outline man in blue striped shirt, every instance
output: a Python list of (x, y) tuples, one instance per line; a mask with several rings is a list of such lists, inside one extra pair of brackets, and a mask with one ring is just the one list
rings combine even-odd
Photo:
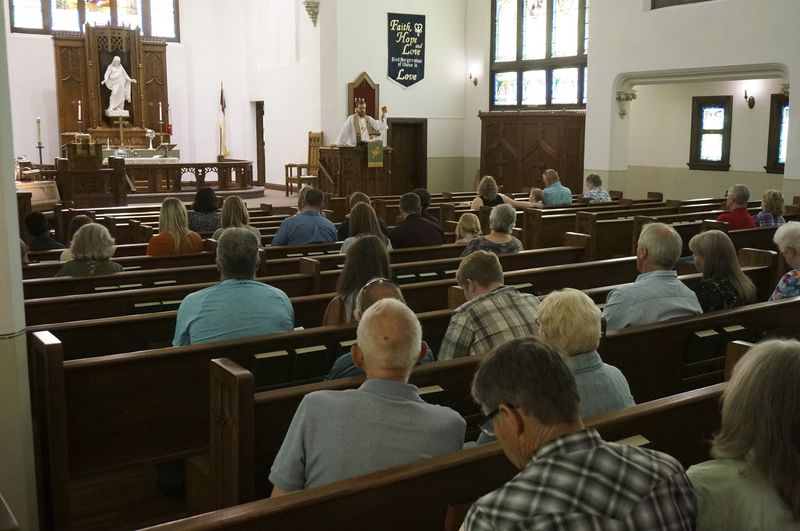
[(545, 206), (564, 205), (570, 205), (572, 202), (572, 194), (571, 190), (560, 183), (560, 178), (556, 170), (552, 169), (547, 169), (543, 175), (545, 187), (543, 191), (543, 199), (542, 201)]

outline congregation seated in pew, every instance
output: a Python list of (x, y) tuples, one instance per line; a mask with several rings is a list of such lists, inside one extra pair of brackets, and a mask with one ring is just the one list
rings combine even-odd
[(523, 245), (521, 241), (512, 235), (516, 220), (516, 210), (510, 204), (502, 204), (493, 208), (489, 217), (489, 223), (490, 233), (485, 236), (480, 236), (475, 238), (468, 242), (461, 256), (466, 256), (478, 250), (482, 250), (499, 254), (517, 253), (523, 250)]
[(421, 205), (419, 196), (413, 193), (406, 193), (400, 197), (399, 206), (403, 221), (389, 231), (389, 238), (393, 247), (397, 249), (422, 246), (439, 245), (444, 244), (444, 233), (439, 225), (421, 217)]
[(503, 271), (497, 255), (484, 251), (477, 251), (462, 259), (456, 275), (457, 284), (463, 289), (466, 302), (454, 310), (436, 359), (443, 360), (486, 353), (493, 348), (514, 338), (532, 336), (538, 333), (537, 316), (539, 301), (536, 296), (519, 292), (516, 287), (503, 285)]
[(458, 413), (449, 408), (426, 403), (420, 396), (418, 389), (407, 382), (411, 371), (425, 348), (419, 321), (412, 311), (400, 301), (385, 299), (377, 302), (366, 311), (358, 325), (357, 344), (353, 349), (354, 362), (365, 371), (368, 379), (357, 389), (334, 391), (319, 391), (306, 395), (298, 407), (283, 443), (271, 468), (269, 479), (273, 486), (273, 497), (457, 450), (463, 446), (466, 423)]
[(335, 225), (322, 214), (324, 198), (323, 193), (318, 189), (306, 186), (301, 208), (297, 215), (286, 218), (281, 224), (272, 241), (272, 246), (292, 245), (333, 242), (337, 240), (337, 231)]
[(475, 239), (482, 236), (479, 217), (472, 213), (463, 213), (460, 217), (455, 229), (455, 244), (466, 244)]
[[(387, 278), (376, 278), (371, 280), (359, 290), (356, 300), (354, 312), (354, 319), (357, 323), (365, 311), (374, 304), (380, 300), (391, 298), (406, 304), (399, 286)], [(363, 369), (357, 366), (353, 357), (352, 350), (348, 348), (345, 353), (341, 354), (335, 361), (326, 379), (330, 380), (365, 375)], [(425, 350), (418, 363), (429, 363), (436, 360), (429, 346), (425, 343)]]
[(779, 226), (787, 222), (783, 216), (785, 212), (785, 207), (783, 194), (780, 190), (768, 189), (763, 194), (762, 199), (761, 212), (753, 216), (757, 226), (761, 227), (772, 226)]
[(356, 299), (360, 289), (374, 278), (391, 278), (391, 272), (390, 261), (386, 246), (377, 236), (367, 235), (359, 238), (350, 246), (346, 255), (344, 266), (338, 277), (336, 285), (336, 294), (327, 307), (323, 316), (322, 326), (345, 324), (353, 322)]
[[(367, 194), (360, 192), (355, 192), (348, 198), (348, 207), (351, 213), (356, 204), (365, 203), (371, 206), (371, 199)], [(337, 241), (345, 241), (350, 235), (350, 214), (346, 218), (337, 228)], [(383, 219), (378, 218), (378, 223), (383, 234), (388, 236), (388, 228)]]
[(114, 255), (115, 247), (115, 241), (111, 236), (107, 228), (95, 223), (90, 223), (78, 229), (73, 238), (70, 248), (72, 259), (65, 263), (56, 274), (57, 277), (63, 276), (76, 277), (97, 276), (123, 272), (123, 266), (109, 259)]
[(64, 249), (65, 245), (52, 237), (48, 222), (44, 213), (40, 212), (31, 212), (25, 216), (24, 221), (26, 227), (31, 237), (29, 247), (31, 251), (43, 251), (57, 249)]
[(199, 252), (203, 250), (203, 242), (199, 234), (189, 229), (187, 212), (183, 203), (175, 197), (167, 197), (162, 203), (159, 214), (159, 233), (151, 238), (148, 244), (146, 254), (153, 256), (184, 254)]
[(709, 230), (696, 235), (689, 241), (689, 247), (693, 254), (694, 263), (696, 268), (703, 276), (703, 280), (692, 288), (695, 293), (704, 312), (708, 312), (737, 307), (756, 302), (756, 289), (754, 284), (742, 271), (732, 242), (727, 234), (718, 230)]
[(183, 299), (178, 310), (173, 341), (174, 346), (226, 340), (282, 332), (288, 332), (294, 330), (294, 310), (286, 294), (273, 286), (255, 280), (255, 274), (258, 268), (260, 241), (246, 228), (236, 227), (225, 230), (219, 239), (217, 247), (217, 262), (221, 278), (220, 283), (188, 295)]
[(797, 529), (800, 525), (800, 458), (800, 403), (796, 395), (800, 378), (800, 342), (793, 340), (767, 340), (750, 349), (736, 365), (722, 399), (721, 429), (714, 439), (711, 450), (713, 460), (690, 467), (687, 473), (695, 490), (698, 514), (697, 527), (698, 531), (725, 530), (732, 531), (757, 529), (782, 530)]
[(518, 201), (506, 195), (499, 192), (499, 188), (493, 176), (485, 175), (479, 182), (477, 189), (477, 194), (470, 204), (470, 208), (475, 211), (479, 211), (482, 206), (494, 207), (503, 204), (508, 204), (515, 208), (523, 209), (526, 208), (532, 208), (538, 206), (528, 201)]
[(213, 189), (209, 187), (202, 187), (196, 192), (192, 207), (192, 211), (188, 213), (188, 225), (190, 230), (200, 233), (212, 233), (220, 227), (220, 217), (219, 212), (218, 199)]
[(213, 232), (212, 239), (218, 240), (224, 230), (228, 228), (237, 227), (245, 228), (251, 232), (261, 241), (261, 234), (258, 228), (250, 226), (250, 217), (245, 202), (237, 195), (230, 195), (224, 200), (221, 212), (221, 227), (217, 229)]
[(440, 220), (431, 214), (429, 213), (428, 209), (430, 205), (431, 201), (431, 194), (427, 189), (423, 188), (417, 188), (411, 191), (420, 198), (420, 204), (421, 208), (420, 215), (425, 219), (437, 225), (440, 225)]
[(584, 192), (583, 197), (589, 200), (589, 204), (611, 202), (612, 200), (610, 194), (606, 190), (602, 188), (602, 180), (599, 175), (592, 173), (585, 178), (585, 184), (586, 192)]
[(513, 340), (496, 348), (483, 359), (473, 379), (472, 394), (487, 417), (481, 427), (489, 436), (496, 436), (507, 458), (520, 472), (500, 488), (481, 497), (472, 505), (461, 528), (465, 531), (496, 529), (694, 529), (696, 515), (694, 493), (682, 466), (675, 458), (657, 451), (604, 441), (595, 429), (584, 427), (579, 415), (579, 396), (574, 377), (561, 356), (548, 346), (533, 338)]
[(777, 285), (769, 300), (776, 300), (800, 295), (800, 222), (788, 222), (777, 229), (774, 236), (774, 241), (791, 270), (785, 273)]
[(555, 169), (547, 169), (542, 176), (545, 186), (543, 193), (543, 197), (542, 201), (544, 206), (570, 205), (572, 202), (572, 193), (570, 189), (562, 185), (560, 181), (560, 177)]
[(389, 239), (383, 232), (378, 221), (378, 219), (373, 207), (365, 203), (358, 203), (351, 210), (349, 221), (349, 235), (343, 242), (340, 253), (346, 253), (348, 249), (357, 238), (369, 235), (375, 236), (382, 241), (389, 251), (393, 248)]
[(77, 215), (70, 220), (69, 229), (69, 243), (66, 249), (59, 255), (59, 261), (64, 262), (72, 260), (73, 258), (71, 247), (74, 236), (78, 229), (85, 225), (94, 222), (89, 216), (83, 215)]
[(752, 228), (756, 227), (756, 220), (748, 213), (748, 204), (750, 196), (750, 190), (746, 185), (740, 184), (735, 184), (726, 192), (726, 207), (729, 211), (722, 214), (716, 217), (716, 221), (722, 221), (728, 223), (728, 230), (736, 230)]
[(641, 325), (679, 317), (695, 315), (703, 312), (695, 294), (678, 279), (674, 268), (680, 257), (682, 246), (681, 238), (674, 228), (663, 223), (648, 223), (643, 229), (637, 242), (636, 263), (639, 274), (634, 283), (614, 290), (608, 295), (603, 312), (609, 330)]

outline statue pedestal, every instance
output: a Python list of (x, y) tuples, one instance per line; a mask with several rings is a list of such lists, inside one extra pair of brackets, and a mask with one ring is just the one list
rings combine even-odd
[(126, 118), (130, 118), (130, 112), (126, 110), (105, 110), (104, 115), (111, 118), (119, 118), (121, 117)]

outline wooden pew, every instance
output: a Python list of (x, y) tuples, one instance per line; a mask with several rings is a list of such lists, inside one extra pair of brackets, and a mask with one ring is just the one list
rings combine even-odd
[[(268, 499), (160, 526), (164, 530), (193, 529), (249, 529), (266, 528), (301, 529), (313, 522), (324, 522), (326, 527), (348, 529), (441, 529), (448, 505), (469, 502), (498, 487), (517, 472), (504, 457), (499, 443), (491, 443), (432, 458), (274, 499)], [(636, 437), (646, 439), (648, 447), (671, 454), (687, 467), (708, 459), (708, 439), (718, 429), (720, 421), (718, 403), (725, 384), (712, 386), (668, 397), (586, 420), (586, 426), (596, 428), (606, 440), (622, 440)], [(224, 476), (217, 476), (212, 492), (222, 494), (212, 501), (219, 507), (265, 497), (269, 493), (254, 486), (253, 477), (266, 477), (268, 470), (259, 467), (258, 457), (250, 458), (259, 452), (258, 439), (250, 440), (257, 426), (260, 404), (253, 404), (245, 382), (239, 388), (231, 386), (231, 401), (212, 403), (228, 422), (221, 423), (214, 441), (223, 453), (218, 464), (226, 466)], [(234, 384), (239, 374), (231, 373), (229, 378)], [(227, 461), (235, 455), (237, 461)]]
[[(273, 358), (273, 370), (293, 379), (319, 375), (320, 360), (325, 362), (325, 373), (338, 354), (341, 342), (355, 338), (355, 325), (347, 325), (281, 334), (275, 334), (239, 340), (65, 361), (61, 344), (51, 333), (38, 332), (32, 336), (31, 367), (33, 381), (39, 382), (33, 400), (43, 456), (45, 484), (58, 520), (53, 527), (63, 529), (69, 514), (70, 482), (132, 467), (186, 459), (206, 453), (209, 443), (208, 402), (209, 360), (221, 356), (228, 357), (248, 368), (254, 356), (264, 353), (286, 351), (286, 358)], [(437, 348), (449, 322), (449, 310), (419, 316), (426, 339)], [(311, 345), (322, 347), (310, 352), (305, 349)]]

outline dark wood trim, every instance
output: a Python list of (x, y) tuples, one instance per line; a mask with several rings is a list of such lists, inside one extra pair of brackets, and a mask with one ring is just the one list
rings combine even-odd
[(766, 165), (764, 167), (767, 173), (780, 174), (784, 174), (785, 164), (778, 162), (778, 157), (782, 120), (782, 111), (784, 106), (789, 104), (789, 97), (783, 94), (771, 94), (770, 107), (770, 117), (768, 133), (768, 145)]
[(256, 132), (256, 184), (259, 186), (264, 186), (266, 179), (266, 158), (265, 147), (264, 124), (264, 101), (255, 101)]
[(9, 27), (11, 32), (16, 33), (39, 34), (50, 34), (49, 26), (47, 23), (45, 13), (45, 5), (47, 5), (47, 9), (49, 12), (49, 3), (42, 2), (42, 23), (43, 27), (42, 29), (32, 28), (21, 28), (15, 27), (14, 6), (14, 0), (8, 0), (9, 10)]
[(710, 0), (651, 0), (651, 9), (656, 9), (673, 6), (704, 2)]
[[(690, 153), (688, 165), (690, 169), (697, 170), (726, 171), (730, 170), (730, 157), (732, 110), (732, 96), (705, 96), (692, 98), (692, 111), (690, 145)], [(722, 132), (723, 137), (722, 160), (718, 162), (704, 161), (700, 159), (700, 139), (705, 130), (701, 129), (702, 108), (708, 106), (721, 106), (725, 108), (725, 119)]]

